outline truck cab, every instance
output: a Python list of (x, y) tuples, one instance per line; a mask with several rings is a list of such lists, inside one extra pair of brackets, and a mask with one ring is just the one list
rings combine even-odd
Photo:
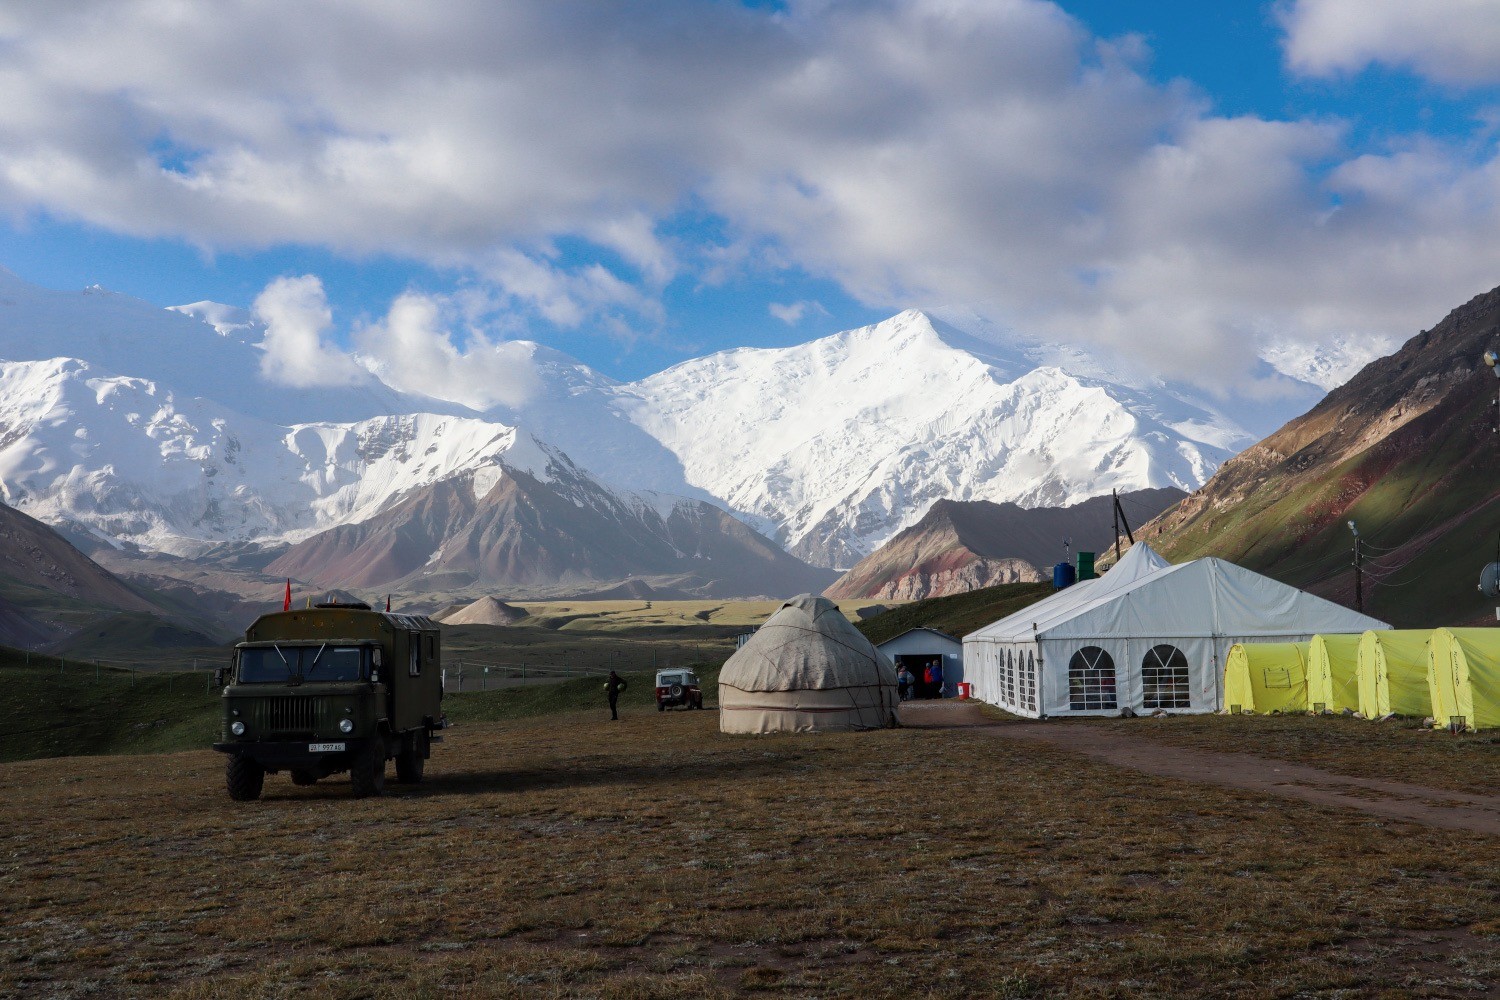
[(438, 732), (444, 728), (439, 627), (425, 617), (376, 612), (362, 604), (322, 604), (313, 608), (263, 615), (250, 626), (222, 680), (222, 729), (214, 749), (227, 755), (226, 780), (229, 796), (238, 801), (256, 800), (262, 792), (265, 775), (289, 772), (294, 784), (307, 785), (347, 770), (356, 798), (383, 793), (387, 760), (395, 758), (398, 782), (419, 783)]

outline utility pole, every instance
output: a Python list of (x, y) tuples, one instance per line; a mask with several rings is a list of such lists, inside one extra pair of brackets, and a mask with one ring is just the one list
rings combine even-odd
[(1356, 610), (1363, 613), (1362, 581), (1362, 541), (1354, 521), (1350, 520), (1348, 525), (1354, 537), (1354, 557)]
[(1112, 489), (1112, 501), (1114, 525), (1113, 524), (1114, 542), (1117, 563), (1121, 558), (1121, 554), (1119, 522), (1119, 503), (1116, 489)]

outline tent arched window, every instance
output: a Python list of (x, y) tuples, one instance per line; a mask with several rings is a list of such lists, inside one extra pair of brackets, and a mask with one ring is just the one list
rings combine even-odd
[(1023, 676), (1022, 707), (1027, 710), (1035, 712), (1037, 708), (1037, 681), (1036, 664), (1033, 652), (1028, 650), (1025, 657), (1025, 666)]
[(1189, 668), (1187, 659), (1180, 649), (1169, 644), (1161, 644), (1150, 648), (1142, 662), (1143, 708), (1151, 709), (1191, 708), (1191, 699)]
[(1075, 711), (1094, 710), (1112, 710), (1118, 707), (1116, 689), (1115, 664), (1108, 651), (1096, 646), (1085, 646), (1075, 652), (1069, 662), (1068, 671), (1070, 709)]
[(1016, 696), (1015, 683), (1015, 663), (1013, 650), (1007, 649), (1005, 656), (1006, 663), (1005, 668), (1005, 702), (1014, 705)]

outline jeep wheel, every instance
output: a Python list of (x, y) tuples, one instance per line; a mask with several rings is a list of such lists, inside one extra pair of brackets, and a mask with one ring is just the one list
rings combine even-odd
[(396, 779), (399, 784), (416, 784), (421, 782), (425, 767), (425, 757), (423, 753), (425, 738), (414, 736), (403, 742), (403, 748), (396, 758)]
[(254, 801), (260, 797), (264, 785), (265, 771), (261, 765), (247, 756), (239, 754), (230, 754), (226, 764), (226, 783), (229, 796), (235, 801)]
[(311, 771), (300, 769), (296, 769), (291, 772), (291, 777), (294, 785), (301, 786), (311, 786), (316, 784), (318, 777)]
[(350, 770), (354, 798), (378, 796), (383, 794), (385, 782), (386, 754), (383, 737), (377, 736), (372, 738), (353, 763)]

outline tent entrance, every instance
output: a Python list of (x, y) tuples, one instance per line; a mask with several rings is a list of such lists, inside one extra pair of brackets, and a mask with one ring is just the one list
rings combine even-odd
[(899, 654), (894, 657), (898, 671), (903, 665), (915, 678), (911, 695), (913, 699), (929, 699), (941, 697), (939, 684), (928, 684), (925, 679), (928, 666), (934, 664), (941, 666), (943, 659), (942, 654)]

